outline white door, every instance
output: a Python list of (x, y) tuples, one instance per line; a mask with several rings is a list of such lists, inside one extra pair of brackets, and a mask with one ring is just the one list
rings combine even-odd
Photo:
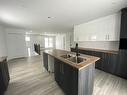
[(45, 36), (44, 38), (44, 42), (45, 44), (44, 43), (45, 48), (55, 48), (55, 37), (51, 36)]
[(8, 44), (8, 53), (9, 59), (23, 57), (27, 57), (27, 51), (25, 39), (25, 35), (21, 34), (8, 34), (7, 40)]

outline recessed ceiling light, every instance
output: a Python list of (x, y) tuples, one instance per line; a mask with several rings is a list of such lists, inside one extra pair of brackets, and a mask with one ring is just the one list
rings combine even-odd
[(47, 17), (50, 18), (52, 17)]

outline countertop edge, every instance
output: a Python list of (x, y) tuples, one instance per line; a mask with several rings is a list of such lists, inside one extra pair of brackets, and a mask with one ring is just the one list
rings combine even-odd
[[(93, 51), (106, 53), (114, 54), (118, 54), (119, 53), (119, 49), (118, 51), (112, 50), (107, 50), (99, 49), (91, 48), (87, 48), (79, 47), (79, 50), (84, 50)], [(73, 48), (74, 50), (74, 47), (70, 47)]]
[[(89, 62), (83, 66), (79, 65), (81, 64), (78, 65), (74, 64), (67, 60), (61, 58), (50, 53), (46, 51), (42, 51), (45, 53), (55, 58), (57, 58), (57, 59), (62, 61), (69, 65), (78, 70), (80, 70), (92, 64), (95, 64), (97, 60), (98, 61), (100, 58), (99, 57), (91, 56), (93, 58), (91, 62)], [(67, 51), (66, 52), (74, 53), (75, 52)], [(84, 55), (86, 54), (81, 54)], [(86, 55), (89, 56), (91, 55)], [(49, 49), (49, 51), (50, 51), (50, 50)], [(63, 51), (64, 51), (64, 50), (63, 49)], [(93, 62), (93, 60), (94, 60), (94, 61)], [(83, 64), (83, 63), (82, 62), (82, 64)]]
[(7, 56), (3, 56), (1, 57), (0, 58), (0, 63), (4, 61), (6, 58), (7, 60)]

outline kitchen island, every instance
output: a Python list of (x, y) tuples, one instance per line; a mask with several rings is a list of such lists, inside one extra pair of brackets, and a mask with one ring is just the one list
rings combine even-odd
[(75, 53), (73, 52), (62, 50), (54, 49), (52, 50), (45, 50), (43, 53), (44, 66), (48, 71), (48, 56), (50, 56), (54, 58), (54, 72), (55, 80), (61, 88), (65, 93), (67, 95), (92, 95), (93, 91), (94, 81), (95, 65), (96, 61), (98, 61), (100, 58), (92, 56), (81, 54), (77, 57), (75, 57)]

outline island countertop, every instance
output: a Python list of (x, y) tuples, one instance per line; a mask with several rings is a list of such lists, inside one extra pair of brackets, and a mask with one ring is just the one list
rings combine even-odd
[(53, 56), (53, 57), (58, 59), (71, 66), (79, 70), (80, 70), (92, 64), (96, 64), (94, 63), (100, 59), (101, 58), (97, 57), (83, 54), (80, 54), (79, 58), (80, 57), (81, 57), (85, 59), (89, 59), (88, 60), (83, 62), (79, 64), (76, 64), (75, 62), (75, 64), (72, 62), (61, 57), (62, 55), (69, 54), (75, 55), (75, 53), (73, 52), (62, 50), (57, 49), (54, 49), (50, 50), (45, 50), (44, 53), (46, 53), (51, 56)]
[(2, 60), (4, 60), (8, 57), (6, 56), (2, 56), (4, 57), (0, 57), (0, 63), (4, 61)]

